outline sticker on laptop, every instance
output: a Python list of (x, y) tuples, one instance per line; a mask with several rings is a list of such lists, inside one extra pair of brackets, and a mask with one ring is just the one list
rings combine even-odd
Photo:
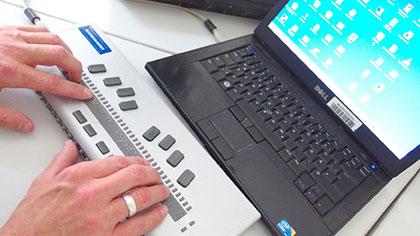
[(89, 25), (87, 26), (79, 27), (80, 32), (81, 32), (90, 43), (96, 50), (98, 53), (102, 55), (103, 54), (108, 53), (112, 51), (109, 47), (105, 42), (93, 28), (93, 27)]
[(362, 126), (362, 122), (336, 97), (333, 97), (327, 104), (330, 108), (347, 126), (354, 132)]
[(284, 236), (292, 236), (296, 235), (296, 233), (292, 226), (284, 219), (278, 223), (277, 226), (280, 231), (281, 231)]

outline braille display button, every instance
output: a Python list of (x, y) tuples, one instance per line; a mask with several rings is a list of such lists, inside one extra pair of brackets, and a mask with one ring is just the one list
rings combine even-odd
[(106, 145), (102, 140), (100, 143), (99, 141), (96, 145), (102, 154), (105, 154), (110, 152), (110, 151)]
[(121, 110), (124, 111), (133, 110), (138, 108), (138, 106), (136, 102), (137, 101), (132, 100), (130, 101), (121, 102), (119, 105)]
[(185, 188), (188, 187), (191, 182), (195, 177), (195, 174), (191, 171), (188, 169), (186, 170), (185, 170), (177, 180), (177, 181), (181, 186)]
[(175, 152), (171, 154), (171, 155), (167, 160), (168, 163), (173, 167), (175, 167), (183, 160), (184, 156), (180, 151), (176, 150)]
[(171, 135), (167, 135), (159, 144), (159, 145), (163, 150), (167, 151), (176, 141)]
[(135, 93), (133, 89), (134, 88), (122, 88), (117, 90), (117, 95), (120, 97), (125, 97), (134, 96), (135, 94)]
[(80, 110), (79, 110), (77, 111), (76, 111), (72, 113), (76, 119), (77, 119), (80, 124), (82, 124), (86, 122), (87, 122), (87, 120), (83, 114), (82, 114)]
[(97, 134), (96, 132), (90, 124), (86, 124), (88, 125), (83, 126), (83, 128), (89, 136), (90, 137), (91, 137)]
[(146, 140), (150, 142), (154, 140), (160, 133), (160, 130), (154, 126), (153, 126), (147, 130), (143, 135), (143, 136)]
[(114, 86), (121, 85), (122, 83), (120, 78), (118, 77), (108, 77), (110, 78), (105, 78), (103, 81), (105, 85), (109, 87), (110, 86)]
[(94, 64), (96, 65), (92, 65), (88, 66), (88, 71), (91, 73), (102, 73), (107, 71), (104, 65), (102, 64)]

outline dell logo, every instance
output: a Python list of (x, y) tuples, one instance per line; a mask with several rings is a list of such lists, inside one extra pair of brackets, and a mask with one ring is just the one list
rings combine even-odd
[(315, 88), (314, 88), (317, 93), (326, 101), (328, 101), (328, 96), (324, 90), (318, 85), (316, 85)]

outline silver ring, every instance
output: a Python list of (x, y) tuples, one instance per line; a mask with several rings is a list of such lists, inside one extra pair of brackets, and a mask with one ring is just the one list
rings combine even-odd
[(127, 194), (123, 196), (123, 198), (125, 202), (129, 212), (128, 217), (132, 217), (133, 216), (137, 213), (137, 209), (136, 204), (134, 198), (129, 194)]

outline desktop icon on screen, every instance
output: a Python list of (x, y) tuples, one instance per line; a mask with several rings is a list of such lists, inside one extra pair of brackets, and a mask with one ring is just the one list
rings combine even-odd
[(280, 18), (280, 23), (284, 24), (287, 20), (288, 18), (289, 17), (285, 14), (283, 14)]
[(409, 3), (408, 3), (404, 9), (402, 10), (407, 14), (413, 9), (413, 5)]
[(348, 40), (347, 40), (350, 44), (355, 42), (358, 38), (358, 35), (355, 33), (353, 33), (348, 36)]
[(315, 8), (319, 8), (321, 4), (321, 1), (319, 0), (315, 0), (313, 4), (314, 9)]
[(376, 8), (376, 15), (381, 16), (383, 14), (384, 10), (385, 9), (381, 6), (380, 6)]
[(411, 40), (411, 39), (414, 35), (415, 34), (411, 31), (407, 31), (409, 32), (405, 32), (403, 35), (403, 36), (407, 41)]
[(361, 77), (363, 78), (361, 79), (366, 79), (370, 74), (370, 70), (369, 69), (365, 69), (362, 73)]
[(373, 89), (376, 94), (380, 94), (385, 88), (385, 84), (381, 82), (379, 83), (377, 83), (373, 88)]

